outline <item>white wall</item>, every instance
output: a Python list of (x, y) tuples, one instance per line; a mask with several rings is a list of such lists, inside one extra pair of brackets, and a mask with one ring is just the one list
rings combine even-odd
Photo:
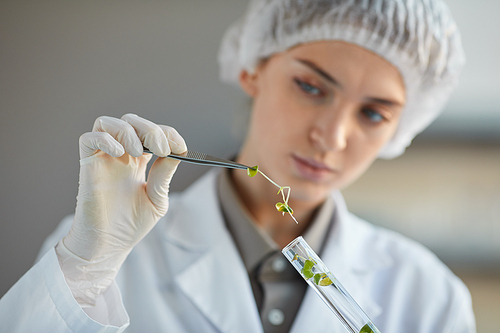
[(499, 118), (500, 110), (499, 94), (500, 84), (500, 21), (497, 16), (500, 11), (500, 2), (496, 0), (469, 1), (465, 0), (446, 0), (461, 31), (463, 44), (466, 51), (467, 64), (462, 73), (460, 84), (448, 106), (446, 116), (452, 117), (454, 112), (468, 116), (472, 113), (485, 117)]
[(500, 273), (500, 182), (500, 143), (495, 145), (458, 143), (420, 142), (410, 147), (403, 156), (393, 161), (378, 161), (356, 182), (343, 192), (351, 211), (375, 224), (383, 226), (402, 233), (422, 243), (433, 251), (448, 264), (456, 268), (485, 271)]
[(488, 138), (499, 140), (500, 135), (500, 23), (498, 16), (500, 9), (500, 1), (494, 0), (480, 0), (476, 1), (460, 0), (446, 0), (461, 31), (463, 44), (466, 54), (467, 63), (462, 73), (459, 85), (455, 91), (442, 116), (429, 130), (427, 134), (439, 137), (444, 135), (454, 137), (466, 136), (474, 138)]

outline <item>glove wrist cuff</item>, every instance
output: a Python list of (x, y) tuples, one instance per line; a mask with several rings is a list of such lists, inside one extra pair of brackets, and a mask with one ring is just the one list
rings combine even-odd
[(97, 297), (106, 291), (108, 287), (112, 284), (120, 268), (130, 251), (116, 255), (105, 257), (101, 257), (97, 260), (88, 261), (71, 252), (64, 244), (63, 239), (56, 245), (55, 249), (61, 269), (65, 277), (66, 282), (77, 302), (83, 307), (90, 307), (95, 305)]

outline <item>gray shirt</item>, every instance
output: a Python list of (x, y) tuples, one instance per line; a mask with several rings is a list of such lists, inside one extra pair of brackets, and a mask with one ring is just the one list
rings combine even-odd
[[(251, 215), (241, 201), (231, 180), (230, 170), (226, 169), (221, 172), (218, 179), (218, 193), (222, 210), (228, 229), (234, 240), (247, 270), (265, 333), (289, 332), (304, 296), (307, 287), (306, 283), (297, 271), (289, 264), (272, 238), (253, 221)], [(317, 210), (312, 221), (303, 236), (310, 246), (320, 255), (328, 230), (333, 223), (334, 201), (330, 196)], [(285, 216), (284, 218), (290, 218), (290, 224), (295, 222), (289, 217)], [(276, 213), (277, 218), (282, 218), (281, 214)]]

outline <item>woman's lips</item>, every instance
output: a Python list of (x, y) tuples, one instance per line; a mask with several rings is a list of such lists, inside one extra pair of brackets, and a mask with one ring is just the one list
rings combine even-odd
[(336, 171), (325, 164), (311, 159), (302, 157), (294, 154), (292, 157), (293, 162), (297, 170), (302, 177), (314, 181), (319, 181), (323, 180), (330, 175)]

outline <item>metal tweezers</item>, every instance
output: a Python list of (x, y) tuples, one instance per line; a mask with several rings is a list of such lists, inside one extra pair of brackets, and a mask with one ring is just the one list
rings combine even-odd
[[(215, 166), (228, 168), (241, 169), (254, 169), (253, 167), (249, 167), (245, 165), (228, 160), (219, 158), (213, 156), (198, 152), (188, 150), (181, 154), (175, 154), (171, 153), (167, 157), (190, 163), (211, 166)], [(151, 151), (144, 147), (144, 153), (152, 153)]]

